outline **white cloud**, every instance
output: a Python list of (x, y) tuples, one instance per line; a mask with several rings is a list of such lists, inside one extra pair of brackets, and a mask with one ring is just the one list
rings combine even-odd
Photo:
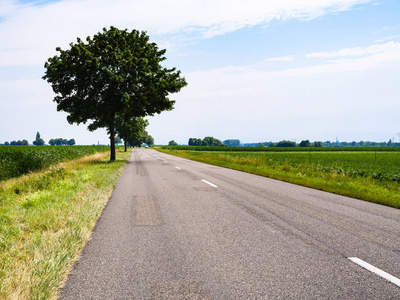
[(376, 41), (378, 43), (384, 42), (387, 41), (391, 41), (391, 40), (400, 38), (400, 35), (392, 35), (394, 36), (390, 36)]
[(305, 19), (313, 19), (333, 12), (351, 9), (354, 5), (372, 1), (370, 0), (287, 0), (275, 1), (253, 0), (216, 0), (211, 2), (203, 0), (149, 0), (145, 1), (137, 0), (86, 0), (82, 1), (66, 0), (40, 5), (23, 5), (14, 0), (3, 0), (0, 6), (0, 17), (4, 17), (0, 23), (0, 38), (3, 42), (0, 48), (0, 66), (35, 64), (42, 64), (45, 59), (54, 53), (54, 48), (58, 46), (66, 46), (71, 42), (75, 41), (77, 36), (84, 37), (99, 31), (104, 27), (112, 26), (147, 30), (151, 36), (156, 38), (164, 34), (179, 34), (189, 39), (209, 38), (246, 27), (268, 24), (271, 20)]
[[(277, 71), (269, 71), (267, 66), (262, 64), (244, 67), (228, 67), (205, 71), (195, 72), (184, 74), (190, 84), (183, 93), (188, 93), (186, 97), (190, 97), (194, 99), (201, 99), (203, 104), (206, 99), (242, 97), (250, 98), (253, 97), (274, 97), (278, 94), (283, 94), (280, 89), (289, 90), (293, 90), (293, 86), (282, 87), (283, 82), (289, 82), (301, 80), (307, 81), (308, 80), (314, 81), (317, 76), (332, 76), (336, 81), (340, 81), (340, 77), (353, 76), (350, 74), (372, 73), (389, 68), (400, 68), (400, 43), (394, 43), (386, 47), (382, 47), (382, 51), (365, 57), (340, 60), (333, 62), (311, 66), (296, 68), (290, 68)], [(279, 82), (278, 89), (274, 86), (274, 82)]]
[(2, 0), (2, 2), (0, 5), (0, 18), (1, 18), (10, 14), (14, 12), (17, 8), (15, 1), (9, 0)]
[(372, 54), (382, 53), (394, 50), (398, 50), (398, 45), (400, 44), (393, 42), (385, 43), (387, 44), (372, 45), (365, 47), (346, 48), (335, 52), (318, 52), (307, 54), (306, 57), (311, 58), (326, 58), (339, 57), (356, 56), (360, 56)]
[(265, 59), (264, 61), (268, 62), (281, 61), (292, 61), (294, 60), (294, 56), (286, 56), (284, 57), (280, 57)]

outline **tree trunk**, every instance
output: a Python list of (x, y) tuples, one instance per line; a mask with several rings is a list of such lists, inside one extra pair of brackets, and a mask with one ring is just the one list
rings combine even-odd
[(114, 161), (116, 160), (115, 143), (115, 131), (114, 124), (112, 124), (109, 129), (110, 131), (110, 146), (111, 150), (110, 157), (110, 161)]
[(127, 151), (127, 143), (124, 139), (125, 151), (126, 153)]

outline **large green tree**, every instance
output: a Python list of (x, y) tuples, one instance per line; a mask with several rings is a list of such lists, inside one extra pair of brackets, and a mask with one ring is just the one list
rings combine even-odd
[(149, 37), (145, 32), (122, 30), (112, 27), (87, 38), (85, 43), (79, 37), (76, 44), (71, 43), (69, 50), (56, 49), (60, 54), (48, 59), (45, 65), (46, 71), (43, 78), (50, 83), (56, 95), (54, 100), (57, 104), (57, 111), (64, 111), (68, 113), (67, 119), (70, 124), (75, 123), (79, 124), (89, 122), (88, 129), (92, 131), (101, 128), (106, 128), (110, 137), (111, 155), (109, 160), (115, 160), (115, 135), (118, 124), (117, 117), (130, 118), (141, 117), (158, 114), (165, 110), (172, 110), (175, 101), (170, 99), (168, 94), (178, 92), (186, 85), (186, 81), (175, 68), (168, 69), (160, 64), (165, 60), (165, 50), (160, 50), (156, 44), (149, 41)]

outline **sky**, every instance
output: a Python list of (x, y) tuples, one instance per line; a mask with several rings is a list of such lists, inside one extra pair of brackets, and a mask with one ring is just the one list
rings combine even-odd
[(202, 138), (212, 136), (221, 140), (238, 139), (243, 143), (289, 140), (332, 141), (400, 141), (400, 0), (390, 0), (182, 0), (0, 0), (0, 142), (27, 139), (31, 144), (38, 131), (46, 143), (53, 138), (75, 139), (77, 144), (109, 144), (109, 139), (105, 130), (88, 131), (86, 125), (69, 125), (64, 112), (57, 112), (51, 85), (42, 79), (45, 60), (57, 54), (55, 48), (69, 49), (69, 44), (79, 37), (84, 39), (112, 26), (122, 29), (146, 31), (151, 40), (167, 51), (164, 65), (181, 71), (188, 84), (181, 92), (170, 95), (170, 99), (176, 100), (175, 109), (148, 118), (150, 125), (146, 128), (157, 144), (166, 144), (173, 139), (180, 144), (187, 144), (189, 138)]

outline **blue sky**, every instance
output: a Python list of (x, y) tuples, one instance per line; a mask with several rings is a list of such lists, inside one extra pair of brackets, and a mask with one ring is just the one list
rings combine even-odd
[(74, 138), (80, 144), (109, 143), (105, 130), (89, 132), (84, 125), (68, 125), (65, 113), (57, 112), (50, 85), (41, 79), (46, 59), (55, 54), (55, 47), (68, 48), (69, 43), (96, 33), (109, 26), (147, 31), (151, 39), (167, 50), (165, 63), (182, 71), (189, 85), (179, 93), (170, 96), (176, 100), (175, 109), (149, 118), (150, 124), (148, 130), (158, 144), (165, 144), (172, 139), (184, 145), (190, 137), (213, 136), (222, 140), (234, 138), (246, 142), (277, 141), (285, 139), (302, 140), (378, 141), (399, 140), (400, 124), (398, 115), (400, 106), (400, 1), (386, 0), (284, 0), (278, 1), (234, 0), (151, 0), (143, 1), (121, 0), (46, 0), (30, 1), (2, 0), (0, 6), (0, 142), (22, 139), (32, 142), (38, 130), (46, 142), (52, 138)]

